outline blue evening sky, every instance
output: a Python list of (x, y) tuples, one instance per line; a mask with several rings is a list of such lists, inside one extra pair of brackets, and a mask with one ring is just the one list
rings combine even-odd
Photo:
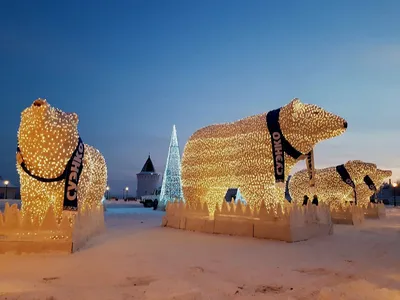
[[(108, 162), (110, 187), (114, 191), (120, 191), (126, 185), (135, 191), (136, 177), (150, 152), (157, 171), (163, 173), (172, 127), (176, 123), (181, 150), (189, 137), (196, 129), (213, 123), (226, 122), (278, 108), (297, 96), (305, 103), (314, 103), (347, 119), (349, 126), (347, 134), (316, 146), (316, 165), (322, 167), (339, 164), (351, 159), (360, 159), (377, 163), (379, 167), (395, 169), (395, 178), (400, 177), (399, 141), (400, 49), (400, 1), (342, 0), (329, 1), (311, 0), (274, 1), (270, 0), (173, 0), (87, 1), (83, 0), (61, 1), (7, 1), (0, 1), (0, 64), (1, 118), (0, 175), (18, 185), (15, 167), (16, 136), (21, 111), (39, 97), (46, 98), (53, 105), (65, 111), (76, 111), (80, 117), (79, 130), (84, 141), (100, 149)], [(297, 169), (305, 166), (300, 162)]]

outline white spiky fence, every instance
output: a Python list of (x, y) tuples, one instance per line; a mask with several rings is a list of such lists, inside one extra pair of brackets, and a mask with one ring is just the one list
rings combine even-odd
[(259, 210), (253, 212), (250, 207), (241, 204), (229, 203), (223, 202), (222, 207), (217, 206), (214, 216), (210, 216), (207, 204), (197, 207), (191, 207), (188, 205), (180, 202), (178, 203), (168, 203), (166, 214), (163, 218), (162, 226), (185, 230), (219, 234), (235, 235), (278, 240), (290, 242), (294, 242), (308, 239), (319, 236), (325, 236), (333, 233), (333, 226), (329, 207), (323, 204), (318, 206), (311, 205), (303, 206), (299, 206), (295, 204), (287, 204), (284, 206), (278, 206), (277, 209), (269, 209), (263, 204)]
[(344, 204), (340, 206), (332, 207), (331, 210), (332, 221), (335, 225), (336, 224), (359, 225), (364, 222), (364, 209), (360, 206), (356, 205)]
[(377, 204), (369, 203), (366, 205), (356, 205), (344, 204), (340, 206), (333, 207), (331, 208), (332, 222), (335, 224), (360, 225), (365, 221), (365, 218), (372, 219), (381, 219), (386, 216), (386, 212), (385, 207), (383, 203)]
[(102, 205), (91, 210), (71, 216), (65, 216), (58, 220), (56, 218), (52, 207), (49, 208), (43, 221), (41, 222), (27, 214), (23, 216), (16, 204), (10, 206), (7, 202), (3, 213), (0, 212), (0, 253), (40, 253), (57, 252), (72, 253), (80, 248), (93, 236), (104, 230), (104, 213)]
[(386, 217), (386, 209), (384, 204), (382, 203), (375, 204), (373, 203), (367, 203), (369, 204), (365, 207), (364, 208), (364, 214), (365, 218), (372, 219), (381, 219)]

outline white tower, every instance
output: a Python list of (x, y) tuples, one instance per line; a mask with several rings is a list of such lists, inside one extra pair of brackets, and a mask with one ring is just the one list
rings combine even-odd
[(136, 197), (139, 198), (145, 195), (149, 195), (153, 193), (159, 186), (160, 173), (156, 173), (153, 163), (149, 155), (140, 173), (137, 173), (137, 186)]

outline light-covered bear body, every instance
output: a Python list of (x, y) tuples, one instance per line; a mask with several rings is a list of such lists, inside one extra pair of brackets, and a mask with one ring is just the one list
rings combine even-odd
[[(281, 188), (275, 184), (274, 163), (272, 151), (271, 137), (266, 120), (267, 112), (230, 123), (209, 126), (196, 131), (186, 143), (182, 160), (182, 181), (185, 200), (190, 204), (207, 203), (212, 215), (216, 204), (222, 204), (227, 188), (240, 188), (243, 197), (249, 205), (255, 208), (259, 207), (264, 200), (270, 205), (284, 202), (284, 184)], [(318, 142), (337, 136), (345, 132), (348, 123), (342, 118), (330, 113), (315, 105), (303, 104), (297, 98), (281, 108), (278, 120), (282, 134), (292, 147), (303, 154), (309, 153)], [(285, 153), (284, 158), (285, 162), (284, 171), (286, 178), (294, 164), (306, 156), (295, 159)]]
[[(78, 116), (74, 113), (66, 113), (52, 107), (45, 100), (36, 99), (33, 104), (22, 112), (20, 125), (18, 133), (18, 144), (20, 152), (17, 152), (17, 168), (20, 178), (22, 210), (23, 214), (29, 212), (33, 217), (37, 217), (42, 220), (51, 205), (57, 218), (62, 217), (65, 185), (65, 179), (49, 182), (44, 182), (33, 177), (31, 175), (47, 180), (57, 178), (66, 170), (66, 166), (78, 145), (79, 135), (77, 127), (78, 123)], [(101, 205), (101, 200), (105, 192), (107, 183), (107, 167), (103, 156), (97, 149), (85, 144), (82, 165), (82, 170), (77, 188), (78, 204), (78, 210), (82, 211)], [(27, 170), (22, 169), (23, 164)]]
[[(308, 173), (305, 169), (295, 173), (291, 178), (288, 185), (290, 195), (293, 202), (302, 203), (305, 195), (311, 200), (315, 194), (320, 201), (330, 205), (338, 206), (346, 201), (354, 201), (354, 189), (349, 184), (345, 183), (335, 167), (330, 167), (322, 169), (315, 169), (315, 187), (310, 187)], [(376, 164), (361, 161), (359, 160), (353, 160), (345, 163), (344, 166), (355, 186), (363, 184), (365, 185), (364, 178), (366, 175), (375, 173), (377, 168)]]
[[(375, 191), (366, 184), (365, 181), (361, 183), (356, 185), (356, 191), (358, 204), (363, 206), (367, 206), (370, 202), (371, 196), (375, 194)], [(380, 189), (378, 188), (383, 184), (384, 180), (391, 176), (392, 176), (392, 171), (388, 170), (376, 169), (375, 171), (369, 174), (368, 175), (372, 181), (373, 184), (376, 189)]]

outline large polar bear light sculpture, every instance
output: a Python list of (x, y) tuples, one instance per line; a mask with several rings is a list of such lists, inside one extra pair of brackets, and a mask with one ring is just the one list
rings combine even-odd
[(78, 123), (78, 116), (74, 113), (67, 113), (50, 106), (46, 100), (36, 99), (33, 104), (22, 112), (18, 134), (17, 169), (20, 176), (21, 195), (22, 205), (21, 209), (23, 214), (29, 213), (33, 217), (38, 218), (40, 222), (44, 217), (50, 206), (53, 208), (56, 218), (61, 219), (64, 211), (82, 211), (100, 207), (102, 198), (105, 192), (107, 183), (107, 169), (105, 161), (100, 152), (94, 148), (83, 143), (79, 135), (77, 127)]
[(346, 201), (353, 201), (358, 200), (360, 196), (365, 198), (365, 196), (358, 195), (357, 188), (363, 185), (365, 186), (364, 177), (373, 175), (377, 172), (377, 168), (376, 164), (365, 162), (358, 160), (351, 160), (342, 165), (315, 170), (315, 188), (310, 188), (307, 170), (302, 170), (294, 174), (289, 181), (289, 193), (293, 200), (301, 204), (305, 195), (312, 199), (314, 195), (317, 195), (319, 201), (326, 203), (335, 207), (339, 207)]
[(243, 197), (252, 208), (259, 208), (263, 200), (269, 205), (284, 204), (284, 183), (291, 169), (299, 160), (304, 159), (317, 143), (340, 135), (346, 131), (347, 123), (343, 118), (328, 112), (315, 105), (301, 103), (299, 99), (294, 99), (287, 105), (279, 109), (253, 116), (231, 123), (208, 126), (195, 132), (186, 143), (182, 160), (182, 180), (184, 196), (189, 205), (194, 205), (206, 202), (212, 216), (217, 205), (222, 203), (228, 188), (240, 188)]

